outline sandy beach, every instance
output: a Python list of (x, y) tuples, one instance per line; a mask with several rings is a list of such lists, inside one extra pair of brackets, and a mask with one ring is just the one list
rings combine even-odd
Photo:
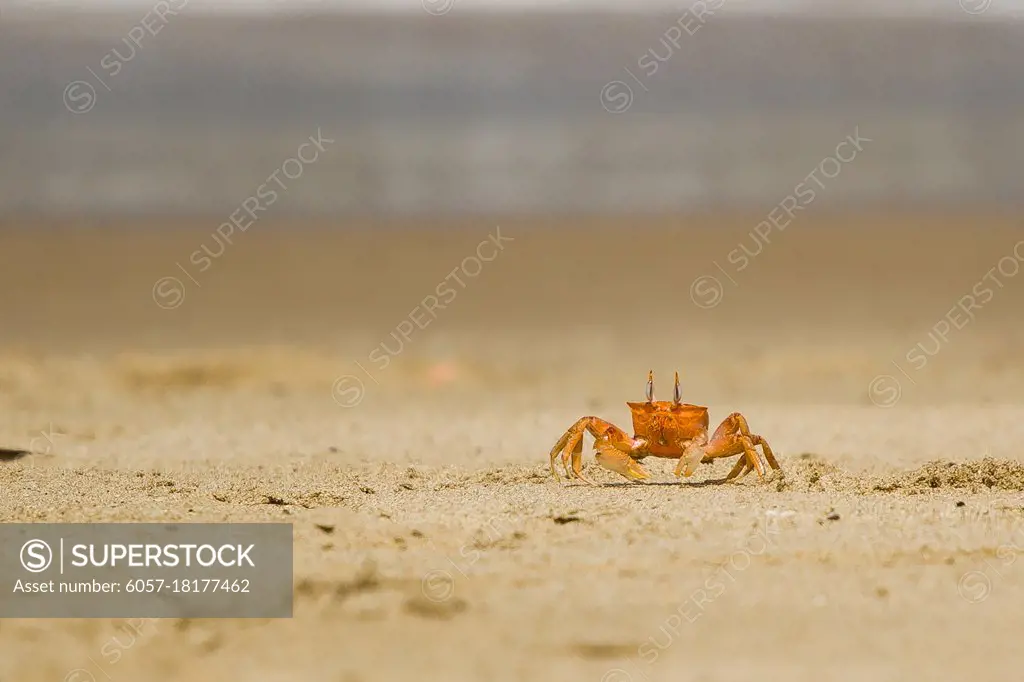
[[(6, 522), (285, 522), (294, 524), (295, 617), (283, 620), (159, 620), (132, 634), (121, 620), (5, 620), (0, 626), (0, 680), (85, 682), (111, 680), (584, 680), (889, 680), (1008, 679), (1020, 671), (1024, 565), (1014, 563), (1024, 543), (1024, 363), (1024, 224), (1012, 217), (977, 213), (833, 215), (809, 212), (766, 237), (753, 232), (759, 215), (585, 220), (461, 219), (452, 225), (291, 223), (261, 224), (224, 245), (211, 236), (220, 219), (42, 224), (29, 219), (0, 223), (0, 447), (33, 452), (0, 460), (0, 517)], [(776, 451), (783, 472), (720, 485), (733, 460), (703, 467), (680, 483), (671, 460), (646, 461), (652, 482), (634, 485), (596, 465), (587, 440), (586, 469), (603, 487), (555, 481), (548, 472), (548, 450), (578, 416), (594, 414), (629, 429), (626, 400), (641, 400), (649, 369), (659, 398), (671, 398), (671, 372), (679, 370), (685, 401), (709, 406), (713, 425), (739, 410)], [(115, 661), (104, 647), (114, 637), (122, 646)]]

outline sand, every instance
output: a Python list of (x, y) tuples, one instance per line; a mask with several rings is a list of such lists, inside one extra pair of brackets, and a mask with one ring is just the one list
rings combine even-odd
[[(189, 256), (211, 238), (217, 219), (62, 225), (17, 221), (1, 226), (0, 445), (13, 450), (0, 460), (0, 517), (5, 521), (275, 521), (295, 524), (295, 617), (285, 620), (160, 620), (133, 635), (120, 620), (6, 620), (0, 623), (0, 679), (35, 680), (521, 680), (855, 680), (1008, 679), (1020, 670), (1024, 567), (1014, 562), (1024, 537), (1023, 280), (1013, 249), (1024, 237), (1021, 223), (996, 215), (893, 215), (807, 216), (765, 241), (750, 235), (760, 216), (538, 221), (507, 219), (462, 220), (440, 236), (428, 226), (362, 223), (353, 231), (330, 231), (328, 222), (262, 224), (236, 239), (202, 272)], [(765, 481), (717, 484), (732, 462), (703, 467), (682, 483), (672, 476), (673, 461), (648, 461), (652, 483), (631, 485), (586, 458), (588, 474), (608, 485), (593, 487), (551, 479), (546, 452), (577, 416), (594, 413), (628, 427), (625, 401), (641, 399), (647, 370), (655, 370), (658, 397), (669, 397), (671, 372), (680, 370), (685, 400), (710, 406), (713, 421), (739, 409), (774, 448), (784, 471)], [(467, 261), (499, 228), (502, 250), (479, 249), (489, 260)], [(739, 270), (738, 245), (758, 254)], [(399, 351), (393, 330), (410, 330)]]

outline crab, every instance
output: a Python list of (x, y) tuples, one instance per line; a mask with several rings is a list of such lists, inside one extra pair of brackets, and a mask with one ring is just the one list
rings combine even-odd
[[(650, 478), (650, 474), (639, 462), (647, 457), (679, 459), (674, 474), (691, 476), (699, 463), (708, 463), (718, 458), (742, 455), (724, 481), (742, 478), (754, 470), (763, 481), (768, 468), (779, 470), (779, 465), (767, 441), (761, 436), (751, 432), (745, 417), (738, 412), (730, 413), (709, 438), (709, 415), (707, 407), (682, 402), (677, 371), (672, 401), (655, 401), (653, 370), (647, 375), (646, 402), (626, 402), (632, 416), (634, 434), (631, 438), (624, 430), (605, 420), (594, 416), (582, 416), (559, 439), (550, 452), (551, 473), (559, 479), (555, 461), (561, 455), (563, 468), (570, 479), (574, 477), (592, 485), (598, 485), (583, 474), (582, 467), (583, 434), (587, 431), (594, 437), (595, 460), (604, 468), (617, 473), (631, 481), (642, 481)], [(755, 450), (759, 444), (762, 452)]]

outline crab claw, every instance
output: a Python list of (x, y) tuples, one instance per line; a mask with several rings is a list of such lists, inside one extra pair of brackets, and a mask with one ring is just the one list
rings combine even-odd
[(683, 455), (680, 458), (674, 473), (678, 477), (681, 475), (688, 477), (692, 475), (702, 460), (704, 455), (704, 448), (694, 443), (690, 443), (684, 449)]
[(595, 459), (603, 468), (621, 475), (630, 480), (636, 481), (650, 479), (650, 474), (639, 463), (628, 454), (610, 444), (595, 444)]

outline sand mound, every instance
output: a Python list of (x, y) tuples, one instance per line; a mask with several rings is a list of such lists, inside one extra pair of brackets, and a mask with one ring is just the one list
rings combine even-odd
[(939, 488), (969, 490), (973, 492), (981, 492), (990, 489), (1018, 491), (1024, 490), (1024, 465), (1018, 462), (987, 457), (978, 461), (956, 462), (937, 460), (929, 462), (919, 468), (880, 479), (873, 486), (874, 490), (891, 492), (900, 491), (912, 494), (931, 491)]
[(786, 462), (783, 471), (777, 474), (776, 487), (778, 491), (868, 494), (875, 492), (901, 492), (905, 494), (919, 494), (941, 489), (965, 490), (975, 493), (991, 490), (1024, 491), (1024, 464), (1010, 460), (1002, 460), (989, 457), (978, 460), (959, 462), (940, 460), (931, 461), (918, 468), (878, 477), (864, 478), (856, 476), (812, 453), (806, 453)]
[(778, 477), (775, 488), (780, 492), (786, 491), (805, 492), (860, 492), (863, 488), (862, 482), (850, 473), (812, 453), (803, 453), (797, 458), (784, 462), (782, 471), (774, 474)]

